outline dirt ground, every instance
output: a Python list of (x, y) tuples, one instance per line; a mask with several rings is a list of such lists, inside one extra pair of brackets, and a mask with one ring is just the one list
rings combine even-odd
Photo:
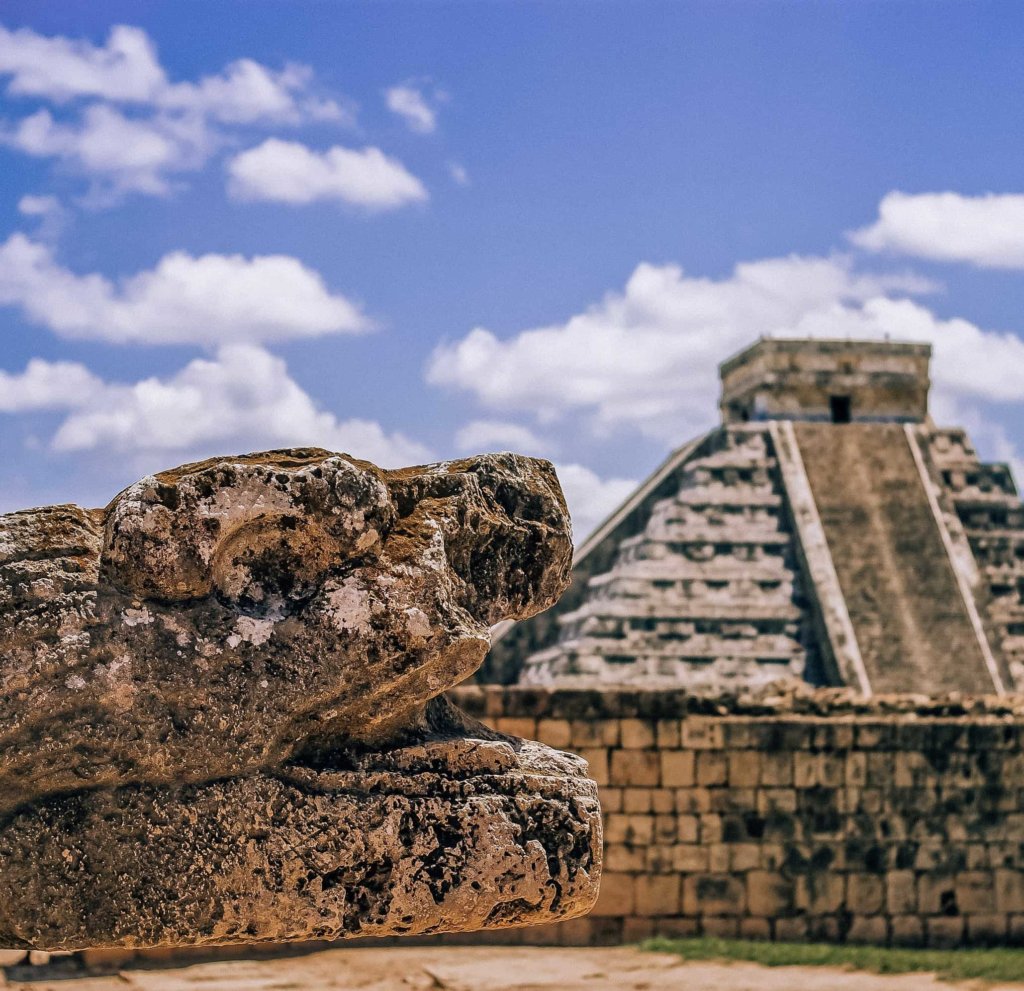
[[(84, 978), (50, 977), (39, 967), (28, 982), (14, 980), (14, 972), (2, 986), (32, 991), (299, 991), (303, 989), (337, 989), (345, 991), (685, 991), (947, 991), (954, 986), (927, 975), (878, 976), (826, 968), (793, 967), (767, 968), (751, 964), (684, 962), (672, 955), (645, 953), (629, 947), (589, 949), (469, 947), (458, 948), (338, 948), (299, 957), (201, 963), (178, 969), (144, 970), (129, 969), (112, 976)], [(985, 987), (989, 991), (1022, 991), (1024, 984), (983, 985), (973, 982), (956, 987)]]

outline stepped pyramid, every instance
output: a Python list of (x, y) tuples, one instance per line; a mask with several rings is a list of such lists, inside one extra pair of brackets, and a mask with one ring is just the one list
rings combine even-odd
[(1024, 688), (1024, 512), (1008, 465), (981, 463), (963, 430), (936, 428), (928, 414), (930, 346), (898, 342), (763, 339), (721, 365), (721, 425), (675, 451), (578, 550), (570, 589), (553, 609), (530, 620), (496, 630), (483, 680), (584, 687), (602, 684), (706, 688), (757, 686), (784, 678), (852, 687), (865, 694), (894, 692), (998, 694)]

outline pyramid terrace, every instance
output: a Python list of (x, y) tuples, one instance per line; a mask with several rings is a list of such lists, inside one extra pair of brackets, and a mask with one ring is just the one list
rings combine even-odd
[(577, 551), (572, 587), (552, 610), (499, 632), (484, 672), (491, 681), (583, 687), (598, 684), (702, 688), (752, 687), (783, 679), (852, 687), (867, 695), (892, 692), (1000, 694), (1024, 687), (1024, 512), (1008, 465), (981, 462), (963, 428), (935, 426), (928, 412), (930, 346), (904, 342), (763, 339), (721, 364), (721, 423), (678, 448)]

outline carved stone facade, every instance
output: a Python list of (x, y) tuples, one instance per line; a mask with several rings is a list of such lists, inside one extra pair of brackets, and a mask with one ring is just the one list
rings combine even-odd
[(576, 687), (598, 683), (693, 687), (754, 686), (784, 678), (856, 688), (866, 694), (903, 691), (999, 694), (1024, 684), (1024, 513), (1008, 465), (981, 463), (963, 431), (936, 428), (927, 412), (929, 346), (893, 342), (762, 340), (722, 365), (722, 425), (679, 449), (578, 549), (571, 587), (554, 610), (498, 631), (481, 680)]

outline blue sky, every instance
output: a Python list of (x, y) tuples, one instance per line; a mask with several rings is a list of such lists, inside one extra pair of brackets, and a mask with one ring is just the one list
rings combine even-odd
[(934, 341), (935, 418), (967, 424), (985, 456), (1016, 461), (1024, 433), (1024, 277), (1021, 57), (1024, 11), (1017, 4), (915, 3), (270, 3), (7, 3), (0, 15), (0, 510), (63, 500), (99, 505), (139, 475), (204, 455), (311, 442), (391, 464), (508, 447), (551, 457), (559, 468), (582, 535), (672, 448), (715, 421), (716, 363), (762, 333), (901, 337)]

